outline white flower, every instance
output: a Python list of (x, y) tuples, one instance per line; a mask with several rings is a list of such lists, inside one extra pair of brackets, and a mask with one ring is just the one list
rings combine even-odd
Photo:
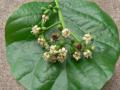
[(59, 54), (57, 58), (59, 62), (63, 63), (64, 62), (66, 58), (63, 54)]
[(67, 55), (67, 51), (64, 47), (60, 49), (59, 50), (59, 54), (57, 58), (59, 62), (60, 61), (62, 64), (65, 60)]
[(54, 54), (58, 53), (57, 48), (57, 46), (55, 45), (51, 45), (50, 48), (50, 53), (53, 54)]
[(50, 19), (49, 18), (47, 15), (46, 15), (42, 15), (42, 21), (45, 22)]
[(83, 41), (84, 39), (87, 45), (90, 41), (91, 41), (93, 37), (88, 33), (89, 34), (85, 34), (83, 37)]
[(50, 56), (49, 52), (45, 52), (43, 55), (46, 61), (47, 60), (51, 57)]
[(32, 28), (31, 34), (32, 33), (35, 35), (39, 34), (41, 28), (36, 25)]
[(64, 55), (62, 56), (66, 56), (67, 55), (67, 51), (64, 47), (60, 49), (59, 48), (59, 53), (62, 54)]
[(81, 57), (81, 53), (79, 51), (75, 51), (77, 52), (74, 52), (73, 57), (78, 61)]
[(56, 45), (51, 45), (50, 48), (50, 50), (56, 50), (57, 45), (56, 47)]
[(47, 44), (46, 40), (43, 38), (38, 38), (38, 44), (39, 44), (43, 47), (45, 47)]
[(83, 52), (84, 57), (88, 59), (88, 58), (92, 58), (92, 52), (89, 50), (85, 50), (87, 51)]
[(62, 35), (66, 38), (70, 36), (70, 30), (66, 28), (62, 30)]

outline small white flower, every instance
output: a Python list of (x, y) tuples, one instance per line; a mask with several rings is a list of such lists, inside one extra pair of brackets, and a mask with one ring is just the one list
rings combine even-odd
[(53, 54), (54, 54), (58, 53), (57, 48), (57, 46), (55, 45), (51, 45), (50, 48), (50, 53)]
[(83, 52), (84, 57), (88, 59), (88, 58), (92, 58), (92, 52), (89, 50), (85, 50), (87, 51)]
[(59, 54), (57, 58), (59, 62), (60, 61), (62, 64), (65, 60), (67, 55), (67, 51), (64, 47), (60, 49), (59, 50)]
[(67, 51), (64, 47), (60, 49), (59, 48), (59, 53), (63, 54), (63, 56), (66, 56), (67, 55)]
[(63, 63), (64, 62), (66, 58), (63, 54), (59, 54), (57, 58), (59, 62)]
[(78, 61), (81, 57), (81, 53), (79, 51), (75, 51), (77, 52), (74, 52), (73, 57)]
[(55, 45), (51, 45), (50, 48), (50, 50), (56, 50), (57, 46)]
[(62, 35), (66, 38), (70, 36), (70, 30), (66, 28), (62, 30)]
[(45, 52), (43, 55), (46, 61), (47, 60), (51, 57), (50, 56), (49, 52)]
[(85, 34), (83, 37), (83, 41), (84, 39), (87, 45), (90, 41), (91, 41), (93, 37), (88, 33), (89, 34)]
[(32, 28), (31, 34), (32, 33), (35, 35), (39, 34), (41, 28), (36, 25)]
[(47, 44), (46, 40), (43, 38), (38, 38), (38, 44), (39, 44), (43, 47), (45, 47)]
[(42, 21), (45, 22), (50, 19), (49, 18), (47, 15), (46, 15), (42, 15)]

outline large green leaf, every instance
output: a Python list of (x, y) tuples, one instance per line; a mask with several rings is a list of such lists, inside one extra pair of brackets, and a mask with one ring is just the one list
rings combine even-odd
[[(65, 27), (69, 28), (74, 36), (79, 40), (85, 33), (89, 32), (93, 34), (95, 39), (94, 43), (97, 47), (91, 60), (86, 60), (84, 59), (77, 62), (69, 55), (68, 54), (68, 58), (65, 63), (61, 64), (57, 63), (56, 64), (52, 64), (45, 62), (42, 56), (43, 55), (43, 51), (37, 43), (35, 39), (31, 34), (30, 32), (33, 25), (38, 24), (41, 18), (41, 7), (46, 5), (47, 7), (48, 3), (38, 2), (34, 2), (26, 4), (21, 7), (10, 16), (6, 25), (6, 35), (7, 53), (8, 61), (10, 64), (12, 73), (19, 82), (20, 83), (25, 86), (26, 89), (31, 90), (100, 90), (103, 86), (111, 77), (113, 75), (115, 64), (119, 56), (120, 47), (117, 28), (116, 26), (110, 17), (105, 13), (94, 3), (83, 0), (55, 0), (57, 4), (60, 8), (60, 19)], [(50, 22), (52, 24), (54, 20)], [(55, 19), (57, 18), (52, 18)]]

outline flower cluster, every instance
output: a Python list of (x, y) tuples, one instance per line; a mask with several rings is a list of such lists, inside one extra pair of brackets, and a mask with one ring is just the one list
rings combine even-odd
[(42, 15), (42, 20), (44, 23), (49, 20), (49, 17), (46, 15)]
[(93, 40), (93, 36), (89, 33), (85, 34), (82, 38), (83, 38), (83, 41), (82, 45), (83, 43), (82, 47), (81, 44), (77, 44), (76, 47), (77, 50), (74, 52), (73, 57), (73, 59), (74, 57), (76, 61), (77, 61), (83, 57), (85, 57), (87, 59), (92, 58), (92, 51), (95, 50), (95, 46), (91, 44), (92, 40)]
[(46, 48), (49, 46), (47, 42), (44, 38), (38, 38), (38, 43), (41, 47)]
[[(48, 26), (46, 25), (49, 20), (52, 19), (49, 17), (53, 15), (53, 14), (57, 15), (58, 8), (57, 8), (55, 4), (49, 4), (47, 8), (45, 7), (42, 8), (43, 12), (43, 15), (41, 16), (41, 20), (40, 24), (33, 26), (31, 33), (36, 36), (38, 37), (38, 43), (45, 51), (43, 55), (44, 59), (45, 60), (49, 62), (56, 63), (54, 62), (58, 62), (62, 63), (66, 60), (68, 53), (68, 46), (66, 49), (66, 45), (68, 44), (68, 40), (70, 41), (69, 46), (73, 47), (72, 48), (70, 52), (69, 53), (70, 54), (72, 54), (72, 56), (74, 59), (74, 60), (78, 61), (82, 58), (86, 58), (87, 59), (92, 58), (92, 54), (95, 49), (95, 47), (92, 43), (93, 39), (93, 36), (89, 33), (88, 33), (84, 35), (83, 36), (81, 40), (76, 39), (72, 34), (71, 31), (73, 31), (67, 28), (63, 28), (61, 25), (60, 21), (57, 23), (53, 24), (50, 26)], [(52, 32), (52, 33), (50, 38), (47, 38), (46, 31), (49, 30), (51, 30), (49, 29), (54, 27), (55, 29), (55, 27), (60, 31)]]
[(56, 45), (51, 45), (49, 51), (48, 51), (44, 53), (44, 57), (46, 61), (54, 62), (58, 61), (62, 63), (65, 61), (67, 54), (67, 50), (63, 47), (59, 49), (58, 49)]

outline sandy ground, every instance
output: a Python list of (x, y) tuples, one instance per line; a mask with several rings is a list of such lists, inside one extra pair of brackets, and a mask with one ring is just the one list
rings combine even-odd
[[(4, 29), (6, 21), (9, 15), (22, 4), (26, 2), (35, 1), (48, 1), (46, 0), (0, 0), (0, 90), (24, 90), (24, 88), (20, 85), (19, 85), (11, 74), (10, 72), (10, 68), (7, 62), (6, 57), (5, 46)], [(112, 16), (118, 26), (119, 30), (120, 33), (120, 0), (93, 0), (96, 2), (109, 14)], [(120, 90), (120, 60), (117, 62), (116, 69), (115, 73), (113, 77), (105, 86), (103, 90)]]

